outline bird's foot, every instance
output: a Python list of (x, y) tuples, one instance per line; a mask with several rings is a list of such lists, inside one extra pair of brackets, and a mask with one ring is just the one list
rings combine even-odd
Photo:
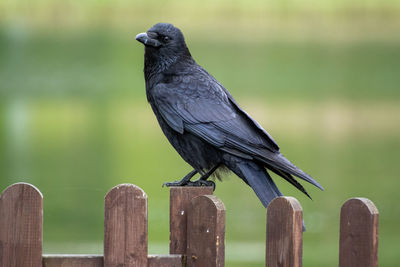
[(192, 170), (192, 171), (188, 173), (185, 177), (183, 177), (180, 181), (168, 182), (163, 183), (162, 187), (167, 186), (167, 187), (176, 186), (187, 186), (190, 181), (190, 180), (197, 172), (196, 170)]
[(213, 191), (215, 191), (216, 186), (215, 182), (210, 180), (205, 180), (199, 179), (197, 180), (192, 182), (188, 182), (190, 183), (190, 186), (211, 186), (213, 187)]
[(187, 181), (181, 180), (180, 181), (168, 182), (163, 183), (162, 187), (167, 186), (165, 187), (181, 186), (188, 186), (190, 182), (191, 181)]
[(213, 187), (213, 191), (215, 191), (215, 187), (216, 187), (215, 183), (212, 181), (207, 180), (203, 180), (199, 179), (200, 180), (192, 181), (183, 181), (165, 182), (162, 186), (170, 187), (177, 186), (192, 186), (196, 187), (201, 186), (211, 186)]

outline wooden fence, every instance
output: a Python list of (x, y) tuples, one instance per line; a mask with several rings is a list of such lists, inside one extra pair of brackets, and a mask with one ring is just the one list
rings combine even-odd
[[(132, 266), (171, 267), (192, 266), (205, 267), (224, 266), (225, 256), (225, 206), (217, 197), (213, 196), (211, 187), (170, 187), (170, 255), (147, 255), (147, 195), (143, 190), (133, 184), (121, 184), (111, 189), (105, 197), (104, 238), (104, 255), (42, 255), (43, 198), (39, 190), (30, 184), (18, 183), (7, 187), (0, 197), (0, 267), (36, 267), (40, 266), (51, 267), (57, 266), (68, 267), (98, 267), (103, 266), (128, 267)], [(364, 198), (352, 198), (342, 205), (340, 223), (340, 243), (339, 266), (366, 267), (377, 266), (378, 228), (378, 211), (372, 202)], [(290, 267), (302, 266), (302, 209), (298, 201), (291, 197), (282, 197), (273, 200), (267, 210), (266, 253), (266, 266), (272, 267), (279, 266)]]

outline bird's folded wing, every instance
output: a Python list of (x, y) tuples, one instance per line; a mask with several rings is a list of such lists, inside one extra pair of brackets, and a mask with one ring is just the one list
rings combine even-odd
[(239, 108), (230, 100), (228, 95), (222, 90), (216, 92), (215, 90), (211, 92), (212, 97), (194, 95), (190, 95), (188, 91), (164, 84), (158, 84), (152, 91), (154, 101), (158, 110), (161, 115), (171, 128), (180, 133), (187, 131), (224, 150), (230, 150), (244, 153), (249, 155), (257, 155), (261, 156), (266, 149), (272, 152), (278, 152), (279, 148), (269, 135), (264, 134), (250, 117)]
[(259, 160), (274, 169), (280, 170), (288, 174), (292, 174), (305, 180), (322, 189), (322, 187), (310, 176), (299, 169), (282, 155), (279, 152), (279, 148), (266, 131), (241, 109), (237, 105), (226, 90), (216, 91), (218, 88), (210, 92), (211, 98), (206, 95), (192, 94), (187, 90), (164, 84), (158, 84), (152, 91), (153, 98), (160, 114), (171, 128), (180, 133), (189, 132), (224, 151), (245, 158)]

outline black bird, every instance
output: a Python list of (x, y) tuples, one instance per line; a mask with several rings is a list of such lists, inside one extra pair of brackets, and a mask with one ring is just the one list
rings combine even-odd
[[(163, 132), (171, 144), (185, 161), (195, 168), (180, 181), (164, 184), (168, 186), (203, 185), (215, 184), (207, 179), (217, 170), (229, 169), (233, 172), (252, 188), (265, 207), (276, 197), (282, 195), (267, 171), (267, 169), (282, 177), (309, 197), (308, 193), (304, 188), (293, 176), (299, 177), (323, 190), (322, 186), (310, 176), (298, 168), (282, 155), (278, 146), (271, 136), (252, 118), (240, 107), (229, 92), (212, 76), (193, 59), (186, 45), (182, 32), (171, 24), (165, 23), (158, 23), (152, 27), (145, 33), (139, 33), (135, 39), (144, 44), (145, 48), (144, 65), (144, 72), (147, 98), (153, 110)], [(193, 182), (189, 181), (198, 172), (201, 176), (199, 180)]]

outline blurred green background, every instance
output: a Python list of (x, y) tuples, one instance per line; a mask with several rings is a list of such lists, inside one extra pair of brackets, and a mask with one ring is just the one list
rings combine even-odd
[[(370, 198), (380, 210), (379, 259), (381, 266), (396, 266), (400, 260), (398, 188), (400, 184), (397, 172), (399, 159), (400, 141), (400, 2), (393, 0), (367, 1), (356, 0), (218, 1), (132, 1), (122, 0), (58, 1), (44, 0), (28, 1), (2, 0), (0, 4), (0, 191), (15, 182), (28, 182), (37, 186), (44, 195), (44, 253), (102, 253), (103, 225), (103, 198), (110, 188), (120, 183), (133, 183), (144, 189), (149, 198), (149, 253), (168, 253), (168, 189), (160, 187), (163, 182), (179, 179), (191, 169), (166, 141), (146, 101), (143, 74), (143, 46), (135, 41), (134, 36), (158, 22), (170, 22), (181, 28), (194, 58), (232, 92), (238, 102), (269, 131), (281, 147), (281, 152), (321, 183), (327, 191), (322, 192), (306, 184), (314, 200), (309, 200), (280, 179), (275, 180), (286, 195), (295, 196), (302, 204), (308, 230), (304, 235), (304, 266), (338, 266), (339, 213), (342, 203), (350, 197), (361, 196)], [(226, 266), (264, 266), (265, 211), (252, 191), (232, 174), (217, 183), (216, 195), (223, 200), (227, 209)]]

